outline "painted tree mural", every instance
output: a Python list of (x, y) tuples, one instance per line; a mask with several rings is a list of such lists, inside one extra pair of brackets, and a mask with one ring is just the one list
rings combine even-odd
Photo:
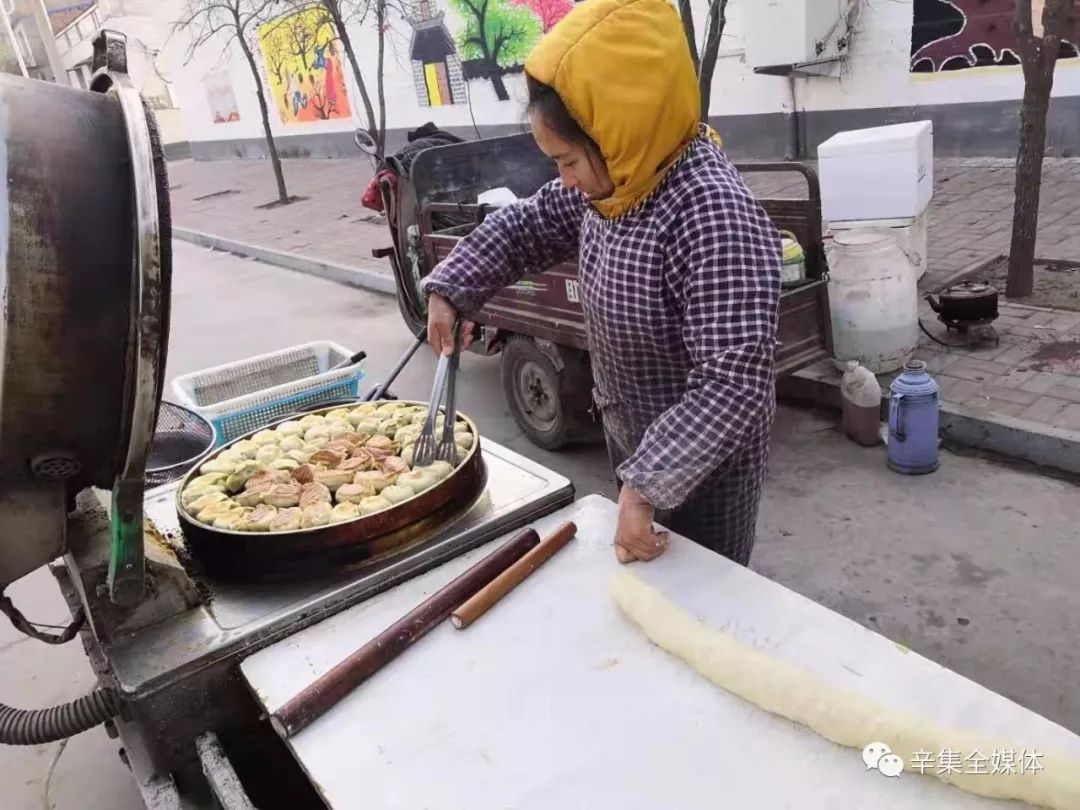
[[(472, 73), (490, 80), (498, 99), (502, 101), (510, 100), (502, 76), (511, 69), (519, 67), (542, 34), (542, 24), (530, 5), (516, 3), (512, 0), (449, 0), (450, 4), (464, 21), (464, 26), (458, 35), (458, 47), (465, 64), (467, 77)], [(473, 62), (478, 70), (470, 71)]]
[(543, 33), (550, 31), (573, 7), (573, 2), (569, 0), (510, 0), (513, 4), (530, 8), (539, 21)]
[(337, 35), (333, 25), (318, 7), (309, 7), (263, 24), (258, 29), (260, 47), (266, 67), (270, 90), (281, 121), (287, 124), (351, 117)]

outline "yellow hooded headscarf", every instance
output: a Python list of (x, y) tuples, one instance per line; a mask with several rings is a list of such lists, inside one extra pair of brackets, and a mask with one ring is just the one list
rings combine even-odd
[(536, 80), (553, 88), (581, 127), (599, 146), (616, 190), (611, 197), (591, 203), (605, 218), (620, 217), (648, 197), (699, 132), (700, 94), (689, 49), (678, 13), (666, 0), (585, 0), (568, 13), (539, 43), (526, 60), (525, 71)]

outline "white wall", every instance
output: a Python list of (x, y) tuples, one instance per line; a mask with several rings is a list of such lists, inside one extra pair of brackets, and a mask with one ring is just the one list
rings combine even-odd
[[(796, 83), (797, 106), (801, 111), (832, 111), (1018, 99), (1022, 95), (1023, 80), (1019, 67), (991, 67), (932, 74), (916, 74), (909, 71), (913, 6), (911, 0), (859, 0), (861, 4), (850, 51), (839, 77), (799, 78)], [(249, 69), (235, 46), (219, 60), (221, 45), (203, 47), (186, 67), (175, 62), (176, 87), (192, 141), (262, 137), (261, 124)], [(428, 108), (418, 103), (408, 53), (410, 26), (396, 19), (386, 62), (386, 89), (389, 129), (402, 129), (430, 121), (442, 126), (471, 127), (473, 116), (479, 125), (516, 125), (522, 123), (523, 78), (517, 74), (503, 77), (512, 100), (497, 102), (489, 80), (469, 81), (472, 115), (468, 104)], [(788, 112), (792, 106), (788, 79), (755, 74), (744, 62), (747, 5), (761, 0), (729, 0), (727, 25), (714, 78), (711, 115), (730, 116)], [(213, 124), (201, 78), (219, 66), (230, 72), (241, 116), (236, 123)], [(291, 136), (351, 130), (363, 122), (358, 93), (348, 70), (352, 119), (284, 125), (273, 116), (274, 134)], [(374, 75), (376, 38), (370, 26), (350, 28), (364, 75)], [(1055, 96), (1080, 96), (1080, 58), (1060, 62), (1054, 89)], [(445, 0), (433, 0), (446, 15), (448, 29), (455, 37), (463, 26)], [(694, 0), (699, 34), (703, 33), (707, 0)]]

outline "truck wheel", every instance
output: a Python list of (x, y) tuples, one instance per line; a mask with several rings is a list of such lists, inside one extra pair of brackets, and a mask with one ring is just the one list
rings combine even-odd
[(527, 338), (512, 336), (502, 350), (501, 378), (505, 395), (515, 421), (533, 443), (544, 449), (557, 450), (566, 444), (573, 425), (573, 416), (565, 405), (562, 394), (561, 375), (551, 359)]

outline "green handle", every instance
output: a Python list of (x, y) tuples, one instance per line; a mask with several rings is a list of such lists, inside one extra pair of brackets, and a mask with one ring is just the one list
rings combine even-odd
[(120, 606), (127, 607), (135, 605), (143, 598), (144, 584), (143, 485), (141, 481), (134, 481), (117, 478), (112, 489), (112, 549), (108, 577), (108, 583), (111, 601)]
[(781, 237), (790, 239), (792, 244), (782, 248), (782, 260), (785, 264), (792, 263), (801, 262), (805, 260), (804, 252), (801, 245), (794, 233), (788, 230), (779, 230)]

